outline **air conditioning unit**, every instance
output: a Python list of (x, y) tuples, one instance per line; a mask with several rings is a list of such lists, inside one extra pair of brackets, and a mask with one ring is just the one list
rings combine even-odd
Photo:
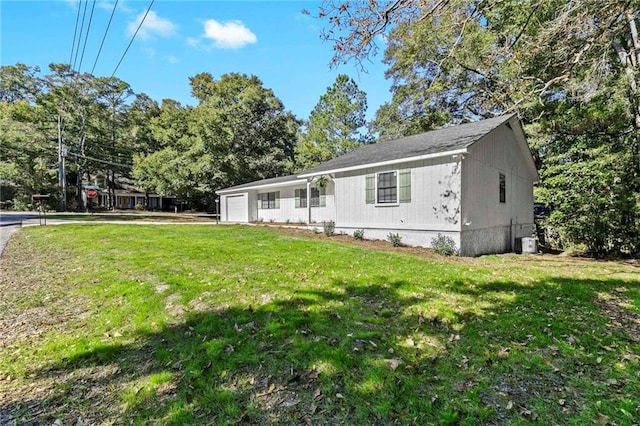
[(537, 254), (538, 252), (538, 242), (536, 238), (532, 237), (523, 237), (521, 240), (522, 254)]

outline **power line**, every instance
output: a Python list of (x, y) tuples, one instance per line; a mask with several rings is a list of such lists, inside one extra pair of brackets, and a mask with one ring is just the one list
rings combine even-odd
[[(81, 23), (80, 31), (80, 35), (78, 38), (78, 43), (77, 43), (75, 55), (72, 69), (76, 69), (76, 65), (79, 49), (82, 36), (82, 32), (84, 28), (84, 22), (86, 15), (86, 11), (88, 3), (88, 0), (86, 0), (84, 9), (83, 13), (83, 17)], [(82, 0), (80, 0), (80, 3), (82, 3)]]
[(93, 74), (100, 55), (111, 24), (118, 2), (118, 0), (116, 0), (114, 4), (112, 12), (110, 17), (103, 37), (95, 60), (93, 66), (91, 70), (91, 74)]
[(81, 56), (77, 71), (80, 72), (85, 52), (88, 39), (92, 21), (93, 14), (95, 8), (96, 0), (93, 0), (92, 7), (86, 33), (83, 47)]
[(124, 52), (113, 72), (111, 76), (113, 77), (117, 71), (124, 58), (133, 42), (137, 34), (145, 20), (155, 0), (151, 0), (151, 1), (145, 13), (132, 38)]
[(81, 6), (81, 2), (78, 3), (78, 8), (75, 25), (74, 33), (71, 50), (70, 61), (69, 60), (69, 65), (70, 67), (73, 59), (73, 56), (75, 44), (77, 33), (79, 18)]
[(117, 163), (103, 160), (78, 153), (71, 152), (70, 155), (78, 157), (97, 162), (116, 166), (123, 167), (131, 168), (134, 166), (127, 164)]

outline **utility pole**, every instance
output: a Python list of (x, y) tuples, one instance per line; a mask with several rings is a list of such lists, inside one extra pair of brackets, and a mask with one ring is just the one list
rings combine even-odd
[(59, 171), (58, 169), (59, 185), (61, 188), (61, 205), (62, 211), (66, 211), (67, 202), (66, 197), (66, 179), (65, 162), (65, 158), (67, 154), (66, 148), (62, 142), (62, 119), (59, 114), (57, 117), (58, 145), (58, 163)]

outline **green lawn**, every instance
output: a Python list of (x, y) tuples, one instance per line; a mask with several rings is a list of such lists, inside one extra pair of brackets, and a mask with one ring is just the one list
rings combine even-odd
[(106, 221), (134, 221), (138, 222), (142, 221), (165, 222), (215, 222), (215, 216), (206, 214), (198, 215), (175, 214), (164, 212), (153, 213), (145, 212), (126, 212), (121, 213), (105, 212), (99, 213), (47, 213), (45, 218), (50, 219), (77, 221), (97, 222)]
[(0, 265), (0, 422), (74, 423), (159, 424), (480, 424), (636, 424), (640, 416), (640, 270), (635, 262), (600, 262), (558, 257), (493, 256), (476, 259), (427, 258), (396, 251), (378, 251), (336, 241), (285, 234), (273, 229), (242, 226), (158, 226), (86, 224), (24, 228), (14, 236)]

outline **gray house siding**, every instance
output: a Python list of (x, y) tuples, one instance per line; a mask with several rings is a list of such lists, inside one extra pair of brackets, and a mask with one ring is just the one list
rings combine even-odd
[[(262, 209), (259, 201), (256, 202), (255, 217), (254, 221), (265, 222), (272, 222), (287, 223), (285, 222), (310, 224), (319, 223), (324, 221), (335, 220), (334, 189), (334, 184), (330, 180), (324, 190), (323, 199), (323, 205), (319, 206), (312, 206), (309, 214), (309, 208), (305, 202), (296, 204), (296, 190), (302, 190), (306, 191), (306, 180), (300, 180), (289, 186), (270, 188), (267, 187), (257, 190), (254, 198), (258, 199), (261, 194), (277, 191), (279, 194), (279, 209)], [(315, 188), (315, 181), (310, 187)]]
[[(364, 229), (366, 239), (386, 239), (389, 233), (398, 233), (404, 243), (411, 245), (429, 247), (431, 240), (439, 234), (450, 235), (459, 245), (460, 201), (460, 164), (449, 155), (444, 157), (404, 163), (340, 173), (335, 176), (337, 205), (335, 220), (337, 230), (351, 234), (355, 229)], [(366, 203), (366, 176), (395, 171), (410, 171), (411, 187), (411, 201), (388, 204)]]
[[(534, 177), (531, 172), (531, 164), (527, 164), (522, 152), (522, 146), (511, 129), (503, 124), (471, 146), (463, 162), (462, 175), (462, 200), (461, 255), (474, 256), (490, 253), (501, 253), (513, 251), (515, 239), (520, 237), (531, 236), (534, 230), (533, 215), (533, 189)], [(505, 201), (500, 202), (500, 175), (504, 176)]]

